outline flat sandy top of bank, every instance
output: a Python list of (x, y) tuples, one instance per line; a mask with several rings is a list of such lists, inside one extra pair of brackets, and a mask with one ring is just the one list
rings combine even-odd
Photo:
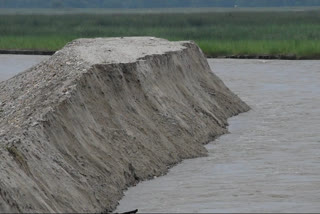
[(172, 51), (177, 51), (181, 50), (186, 47), (182, 46), (183, 42), (168, 42), (167, 40), (151, 37), (120, 37), (115, 38), (107, 38), (85, 39), (79, 39), (67, 45), (75, 49), (81, 58), (91, 64), (110, 63), (126, 63), (133, 62), (140, 58), (144, 57), (148, 55), (154, 55), (161, 54)]

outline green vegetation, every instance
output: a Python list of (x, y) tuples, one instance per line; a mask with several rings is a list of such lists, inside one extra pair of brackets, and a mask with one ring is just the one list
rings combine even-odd
[(30, 49), (57, 50), (64, 46), (67, 42), (80, 37), (104, 37), (127, 36), (153, 36), (165, 38), (172, 40), (193, 40), (197, 42), (206, 54), (213, 56), (222, 55), (253, 54), (273, 54), (294, 55), (312, 58), (320, 58), (320, 14), (318, 10), (311, 11), (279, 11), (275, 12), (269, 11), (240, 11), (193, 13), (151, 13), (147, 14), (139, 13), (132, 14), (128, 13), (118, 14), (76, 14), (54, 15), (0, 15), (0, 49)]

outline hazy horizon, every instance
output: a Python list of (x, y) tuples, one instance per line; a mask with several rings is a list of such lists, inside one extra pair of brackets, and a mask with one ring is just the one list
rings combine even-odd
[(140, 8), (189, 8), (212, 7), (224, 7), (228, 8), (237, 7), (283, 7), (316, 6), (320, 6), (320, 0), (81, 0), (83, 1), (75, 0), (49, 0), (45, 1), (41, 0), (0, 0), (0, 8), (127, 8), (131, 9)]

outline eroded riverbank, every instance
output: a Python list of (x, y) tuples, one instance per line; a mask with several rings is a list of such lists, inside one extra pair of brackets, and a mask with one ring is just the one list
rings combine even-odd
[(0, 211), (7, 212), (112, 212), (123, 195), (123, 191), (141, 181), (165, 174), (169, 168), (185, 159), (205, 156), (207, 152), (203, 145), (227, 132), (227, 119), (250, 109), (239, 97), (232, 93), (211, 70), (207, 61), (199, 47), (193, 42), (187, 41), (175, 42), (153, 37), (117, 37), (113, 38), (78, 39), (68, 44), (47, 60), (25, 71), (6, 81), (0, 82), (0, 153), (1, 157), (0, 166)]
[(318, 212), (320, 208), (319, 202), (320, 198), (320, 101), (320, 61), (280, 61), (211, 59), (209, 61), (216, 74), (237, 94), (252, 107), (251, 111), (229, 119), (229, 128), (230, 134), (224, 135), (207, 146), (209, 157), (186, 160), (170, 170), (168, 175), (141, 183), (127, 191), (118, 208), (119, 212), (138, 208), (142, 212), (288, 212)]

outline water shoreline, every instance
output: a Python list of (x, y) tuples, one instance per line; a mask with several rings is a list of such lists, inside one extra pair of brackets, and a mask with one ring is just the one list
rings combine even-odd
[[(309, 57), (307, 56), (297, 56), (293, 54), (286, 54), (288, 55), (282, 54), (278, 54), (272, 55), (266, 54), (248, 55), (250, 54), (238, 55), (215, 55), (205, 54), (207, 58), (216, 58), (221, 59), (225, 58), (236, 59), (263, 59), (272, 60), (276, 59), (281, 60), (319, 60), (320, 56)], [(25, 55), (52, 55), (57, 51), (49, 50), (30, 50), (10, 49), (0, 49), (0, 54)]]
[(27, 50), (11, 49), (0, 49), (0, 54), (4, 54), (17, 55), (52, 55), (57, 51), (47, 50)]

